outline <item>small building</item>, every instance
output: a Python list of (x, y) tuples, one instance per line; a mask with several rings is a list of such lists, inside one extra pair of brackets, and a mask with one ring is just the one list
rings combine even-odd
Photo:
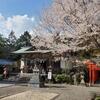
[(25, 48), (21, 48), (21, 49), (14, 52), (12, 53), (16, 54), (20, 54), (22, 57), (20, 63), (20, 69), (23, 69), (23, 72), (26, 73), (31, 72), (31, 68), (34, 68), (35, 64), (36, 66), (37, 64), (38, 68), (41, 68), (42, 65), (42, 67), (46, 72), (50, 66), (51, 67), (52, 52), (51, 50), (35, 50), (34, 48), (30, 47), (23, 47)]
[[(12, 52), (15, 54), (21, 55), (22, 56), (20, 60), (20, 69), (23, 69), (23, 72), (26, 73), (33, 72), (29, 69), (35, 68), (34, 67), (36, 64), (39, 68), (43, 68), (40, 70), (44, 70), (46, 74), (48, 72), (50, 68), (51, 70), (52, 68), (52, 72), (55, 73), (59, 73), (61, 70), (62, 69), (71, 67), (72, 65), (71, 63), (72, 59), (69, 59), (69, 51), (68, 53), (64, 53), (63, 51), (61, 52), (57, 51), (54, 49), (43, 49), (45, 48), (41, 49), (37, 49), (34, 47), (24, 47), (19, 50)], [(58, 48), (57, 50), (59, 50)]]
[[(35, 75), (34, 72), (34, 70), (38, 69), (39, 71), (39, 75), (42, 76), (40, 75), (45, 75), (47, 80), (47, 77), (49, 80), (50, 77), (51, 79), (51, 75), (49, 78), (48, 77), (50, 75), (54, 74), (58, 74), (61, 73), (62, 69), (72, 68), (72, 65), (70, 61), (73, 59), (68, 59), (71, 57), (69, 57), (71, 52), (67, 51), (68, 48), (65, 48), (65, 45), (59, 44), (61, 45), (52, 46), (54, 47), (37, 46), (28, 47), (24, 47), (19, 50), (13, 52), (13, 54), (21, 55), (20, 64), (20, 71), (21, 75), (24, 75), (25, 77), (25, 73), (33, 73), (33, 74), (31, 75), (35, 76), (36, 74)], [(38, 77), (32, 77), (34, 78), (30, 80), (32, 80), (31, 83), (34, 83), (36, 80), (42, 79)], [(37, 72), (35, 70), (35, 72), (35, 73)], [(34, 80), (35, 78), (35, 81)]]

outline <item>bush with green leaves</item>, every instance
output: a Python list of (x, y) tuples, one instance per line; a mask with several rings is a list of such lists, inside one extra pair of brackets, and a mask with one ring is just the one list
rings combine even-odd
[(68, 75), (62, 74), (58, 74), (54, 76), (55, 82), (58, 83), (63, 83), (72, 84), (73, 83), (73, 79)]
[(3, 80), (3, 75), (0, 74), (0, 80)]

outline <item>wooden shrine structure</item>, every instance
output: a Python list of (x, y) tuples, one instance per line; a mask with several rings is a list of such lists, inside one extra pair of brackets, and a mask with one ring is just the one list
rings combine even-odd
[(94, 84), (96, 81), (100, 79), (100, 67), (96, 64), (90, 61), (88, 63), (87, 61), (87, 66), (89, 73), (89, 82), (90, 84)]

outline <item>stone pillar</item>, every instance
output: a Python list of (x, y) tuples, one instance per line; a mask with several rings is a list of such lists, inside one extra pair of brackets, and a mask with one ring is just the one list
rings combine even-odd
[(80, 83), (81, 85), (85, 85), (84, 76), (84, 74), (81, 74), (80, 78), (81, 76), (81, 82)]
[(77, 75), (75, 74), (73, 75), (74, 85), (77, 85)]

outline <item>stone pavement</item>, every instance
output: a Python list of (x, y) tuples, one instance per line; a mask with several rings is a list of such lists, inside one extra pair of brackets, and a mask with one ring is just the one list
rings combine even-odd
[[(49, 92), (51, 92), (59, 94), (59, 96), (54, 100), (91, 100), (91, 94), (96, 93), (98, 93), (99, 95), (100, 91), (100, 87), (88, 87), (82, 86), (68, 85), (60, 85), (58, 86), (53, 86), (53, 88), (49, 89)], [(56, 88), (57, 87), (59, 88)]]
[(11, 86), (0, 88), (0, 99), (7, 96), (12, 95), (23, 92), (31, 89), (29, 88), (31, 87), (23, 86), (19, 86), (13, 85)]
[(15, 84), (10, 84), (0, 83), (0, 89), (2, 87), (6, 87), (14, 85)]
[(50, 100), (57, 96), (59, 94), (54, 93), (42, 92), (44, 93), (40, 92), (35, 92), (31, 90), (32, 91), (28, 91), (21, 93), (17, 94), (0, 99), (3, 100)]
[[(47, 96), (46, 93), (51, 94), (58, 94), (58, 96), (54, 99), (52, 100), (91, 100), (91, 93), (100, 93), (100, 87), (93, 87), (77, 86), (72, 85), (60, 84), (50, 84), (45, 88), (35, 88), (24, 86), (13, 86), (4, 88), (0, 88), (0, 95), (1, 97), (3, 96), (12, 95), (22, 92), (27, 91), (31, 91), (34, 92), (32, 93), (36, 95), (40, 95), (41, 98), (41, 95), (39, 94), (43, 93), (43, 96)], [(42, 100), (44, 99), (40, 99), (40, 98), (37, 100)], [(27, 100), (32, 100), (30, 99), (29, 99)], [(38, 94), (35, 94), (36, 93)]]

